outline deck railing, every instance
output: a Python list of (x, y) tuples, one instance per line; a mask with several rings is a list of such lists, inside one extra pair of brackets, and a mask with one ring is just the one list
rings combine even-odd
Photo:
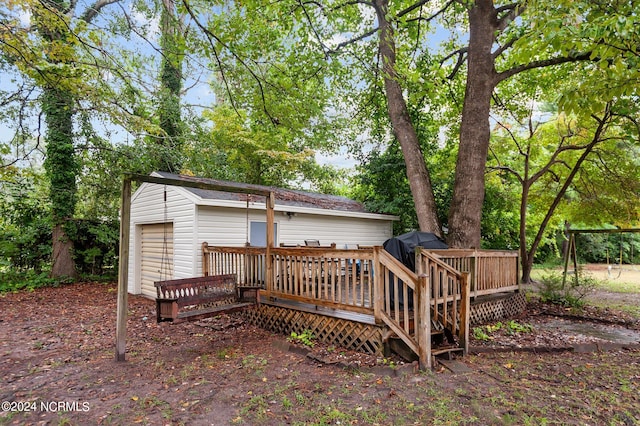
[(518, 253), (513, 251), (458, 249), (449, 249), (445, 250), (429, 250), (429, 253), (436, 256), (459, 272), (468, 272), (470, 276), (471, 297), (475, 297), (503, 292), (509, 292), (519, 290), (519, 260)]
[(202, 244), (203, 256), (203, 276), (226, 274), (235, 274), (239, 285), (248, 286), (263, 287), (265, 282), (266, 272), (266, 253), (265, 248), (255, 247), (224, 247), (220, 246), (210, 247), (206, 242)]
[(391, 330), (397, 335), (417, 354), (422, 362), (430, 363), (430, 345), (419, 344), (430, 340), (430, 321), (422, 322), (419, 320), (430, 316), (423, 313), (428, 312), (429, 298), (421, 299), (421, 295), (428, 295), (427, 289), (427, 282), (423, 277), (421, 278), (387, 252), (378, 246), (375, 250), (375, 307), (374, 314), (376, 318), (388, 325)]
[(371, 275), (373, 269), (373, 249), (338, 250), (330, 248), (300, 247), (292, 248), (272, 248), (270, 251), (272, 263), (272, 280), (267, 280), (266, 249), (255, 247), (210, 247), (207, 243), (203, 243), (203, 275), (226, 274), (236, 274), (239, 283), (245, 286), (253, 286), (262, 288), (264, 297), (274, 297), (354, 312), (373, 314), (373, 289)]
[(431, 311), (430, 310), (432, 324), (447, 329), (458, 338), (459, 346), (463, 348), (464, 352), (468, 352), (469, 331), (468, 327), (470, 308), (470, 272), (460, 272), (444, 262), (437, 256), (426, 250), (419, 250), (416, 257), (416, 271), (419, 276), (426, 276), (428, 280)]
[(342, 250), (324, 247), (271, 248), (267, 259), (267, 249), (254, 247), (210, 247), (203, 242), (203, 275), (235, 273), (240, 284), (260, 288), (260, 296), (265, 300), (281, 300), (373, 316), (376, 322), (387, 324), (419, 356), (421, 368), (430, 368), (432, 355), (431, 340), (432, 327), (446, 328), (458, 338), (459, 345), (466, 353), (468, 346), (468, 336), (470, 284), (475, 283), (473, 295), (517, 289), (517, 255), (505, 252), (459, 251), (436, 251), (418, 250), (416, 257), (416, 273), (410, 270), (379, 246), (354, 250)]
[(272, 287), (265, 289), (265, 296), (285, 297), (292, 300), (329, 307), (364, 313), (371, 313), (373, 308), (373, 288), (370, 273), (373, 269), (373, 249), (349, 250), (341, 250), (322, 248), (302, 248), (275, 248), (271, 250), (273, 261), (273, 272)]

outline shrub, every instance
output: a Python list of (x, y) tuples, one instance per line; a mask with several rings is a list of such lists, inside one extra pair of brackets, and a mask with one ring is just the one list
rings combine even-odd
[(543, 275), (539, 282), (543, 285), (540, 291), (541, 301), (570, 307), (579, 308), (585, 305), (584, 298), (597, 287), (597, 280), (590, 276), (584, 273), (580, 269), (574, 273), (578, 275), (569, 277), (563, 285), (563, 274), (557, 272), (553, 272)]
[(54, 287), (67, 282), (67, 280), (63, 280), (50, 278), (48, 272), (36, 272), (32, 270), (22, 271), (18, 271), (14, 269), (9, 269), (0, 273), (0, 293), (23, 290), (31, 291), (37, 288), (50, 286)]

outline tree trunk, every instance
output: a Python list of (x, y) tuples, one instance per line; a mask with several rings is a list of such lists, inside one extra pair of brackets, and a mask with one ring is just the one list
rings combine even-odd
[(181, 23), (177, 16), (175, 0), (162, 0), (163, 7), (161, 15), (161, 38), (162, 60), (160, 79), (161, 85), (160, 89), (158, 113), (160, 126), (165, 133), (165, 137), (158, 140), (160, 157), (157, 166), (158, 170), (179, 173), (182, 165), (181, 156), (183, 131), (182, 126), (180, 105), (183, 73), (182, 66), (184, 55), (181, 39), (182, 35)]
[(51, 276), (54, 277), (76, 277), (77, 275), (74, 258), (73, 257), (73, 243), (67, 236), (61, 223), (53, 227), (52, 265)]
[(490, 138), (490, 126), (489, 122), (491, 99), (497, 80), (491, 49), (494, 42), (494, 35), (498, 28), (496, 11), (491, 0), (477, 0), (469, 11), (470, 33), (468, 55), (468, 73), (462, 115), (459, 150), (456, 166), (454, 190), (449, 216), (448, 244), (454, 248), (479, 248), (481, 239), (481, 220), (485, 186), (484, 181), (484, 174)]
[(50, 194), (53, 229), (53, 240), (52, 245), (53, 253), (51, 277), (58, 277), (66, 276), (71, 277), (76, 277), (75, 265), (72, 254), (73, 244), (66, 235), (63, 225), (68, 219), (72, 218), (75, 210), (77, 186), (76, 179), (79, 169), (73, 141), (73, 123), (74, 107), (73, 96), (65, 90), (51, 87), (43, 87), (42, 107), (47, 127), (46, 142), (46, 157), (44, 165), (50, 186)]
[(399, 81), (399, 77), (395, 68), (396, 60), (395, 43), (393, 29), (386, 18), (388, 9), (388, 0), (375, 0), (375, 7), (380, 27), (380, 38), (379, 47), (383, 65), (383, 72), (389, 117), (396, 137), (402, 150), (410, 187), (413, 197), (420, 230), (442, 236), (441, 226), (438, 219), (436, 205), (429, 175), (420, 146), (418, 137), (411, 120)]
[(530, 274), (533, 264), (532, 260), (529, 255), (526, 244), (526, 223), (528, 199), (530, 188), (530, 182), (528, 178), (528, 155), (527, 157), (525, 167), (525, 177), (522, 183), (522, 193), (520, 207), (520, 227), (519, 231), (520, 247), (520, 258), (522, 274), (521, 283), (530, 283)]

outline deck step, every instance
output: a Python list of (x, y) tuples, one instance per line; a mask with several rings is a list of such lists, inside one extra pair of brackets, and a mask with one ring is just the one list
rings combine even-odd
[(452, 356), (452, 354), (457, 353), (463, 353), (464, 349), (456, 346), (456, 347), (437, 348), (433, 348), (432, 351), (432, 356), (437, 357), (443, 357), (450, 360)]
[(437, 362), (442, 365), (450, 371), (455, 374), (460, 374), (473, 373), (473, 370), (463, 363), (457, 360), (450, 360), (438, 359)]

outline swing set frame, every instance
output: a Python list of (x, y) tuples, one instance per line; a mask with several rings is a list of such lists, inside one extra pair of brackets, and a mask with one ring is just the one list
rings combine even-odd
[(563, 278), (562, 283), (563, 289), (566, 284), (570, 260), (573, 264), (574, 276), (574, 285), (578, 285), (578, 276), (577, 272), (578, 268), (577, 255), (577, 247), (575, 238), (576, 234), (612, 234), (635, 233), (640, 233), (640, 228), (621, 228), (617, 229), (570, 229), (567, 231), (569, 234), (569, 243), (565, 253)]
[[(265, 197), (267, 230), (266, 241), (266, 276), (268, 281), (272, 275), (271, 271), (272, 267), (270, 252), (274, 247), (274, 217), (275, 197), (274, 192), (267, 190), (239, 187), (230, 185), (201, 182), (196, 179), (192, 180), (183, 180), (135, 174), (126, 174), (123, 179), (121, 205), (119, 261), (116, 332), (116, 361), (125, 361), (126, 343), (126, 330), (128, 295), (128, 282), (130, 227), (131, 209), (132, 182), (142, 183), (146, 182), (169, 186), (186, 187), (262, 196)], [(270, 285), (269, 280), (266, 285)]]

